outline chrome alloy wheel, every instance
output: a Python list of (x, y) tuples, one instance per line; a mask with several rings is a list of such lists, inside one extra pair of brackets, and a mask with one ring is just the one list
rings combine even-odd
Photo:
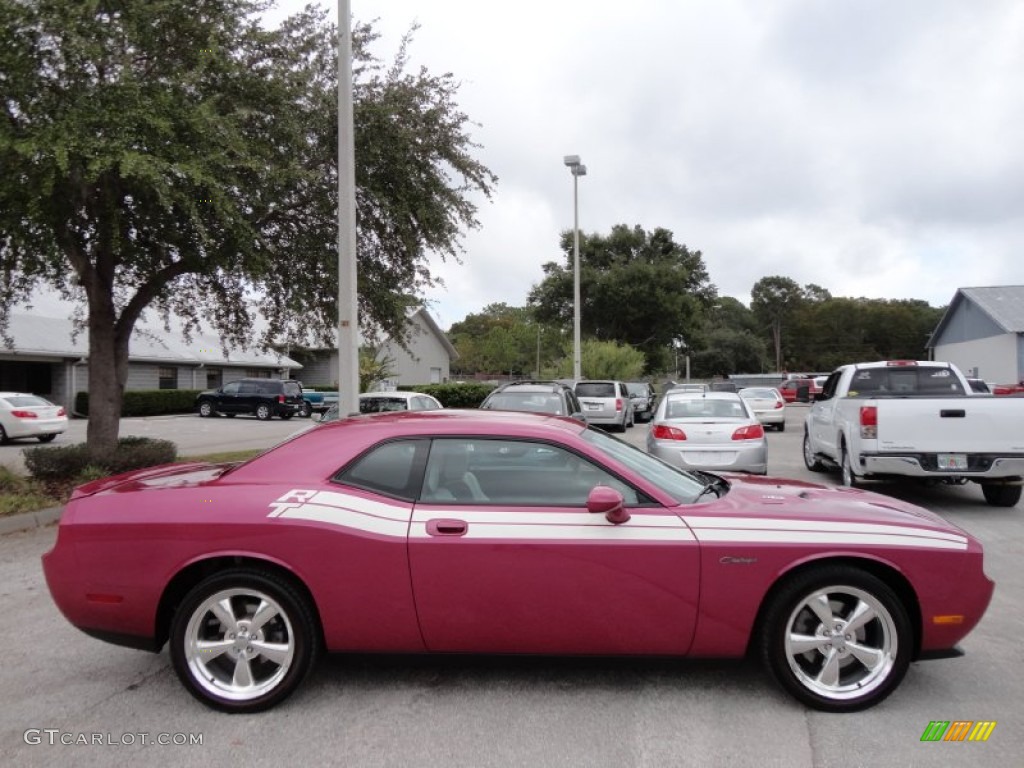
[(241, 702), (258, 698), (274, 690), (285, 677), (293, 661), (295, 652), (295, 634), (289, 617), (278, 602), (263, 592), (251, 589), (226, 589), (212, 594), (199, 604), (190, 616), (183, 639), (185, 662), (195, 682), (209, 693), (219, 698)]
[(789, 667), (799, 684), (820, 697), (838, 702), (868, 696), (876, 689), (886, 684), (894, 667), (899, 649), (898, 633), (895, 620), (884, 604), (871, 593), (853, 586), (837, 585), (816, 589), (798, 603), (787, 621), (784, 650)]

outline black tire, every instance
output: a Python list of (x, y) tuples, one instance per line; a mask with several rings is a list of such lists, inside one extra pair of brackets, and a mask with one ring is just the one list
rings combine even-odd
[[(192, 589), (177, 608), (171, 622), (170, 653), (174, 669), (185, 688), (197, 699), (212, 708), (231, 713), (250, 713), (266, 710), (280, 703), (295, 691), (316, 663), (321, 652), (322, 640), (312, 607), (290, 582), (276, 575), (258, 570), (236, 569), (211, 576)], [(232, 648), (215, 655), (205, 655), (199, 644), (205, 641), (213, 644), (233, 640)], [(231, 607), (234, 625), (227, 626), (211, 606), (222, 605), (226, 599)], [(256, 607), (262, 603), (270, 605), (274, 613), (257, 627), (254, 622)], [(248, 671), (247, 683), (238, 683), (235, 676), (241, 671)], [(264, 645), (279, 658), (267, 657), (257, 649)]]
[[(913, 629), (906, 608), (892, 589), (877, 577), (850, 566), (832, 565), (801, 573), (788, 580), (771, 598), (764, 611), (760, 634), (762, 661), (781, 687), (807, 706), (827, 712), (852, 712), (872, 707), (886, 698), (900, 683), (908, 668), (914, 645)], [(827, 602), (824, 607), (831, 614), (830, 627), (826, 627), (820, 609), (812, 610), (812, 603), (820, 606), (822, 597)], [(871, 618), (861, 623), (853, 617), (866, 606)]]
[(200, 417), (210, 418), (215, 417), (218, 415), (211, 401), (203, 401), (199, 404), (198, 411)]
[(56, 434), (48, 434), (46, 435), (42, 435), (36, 436), (40, 443), (50, 443), (56, 438)]
[(783, 422), (777, 425), (776, 426), (776, 430), (779, 432), (784, 432), (785, 430), (785, 423)]
[(853, 472), (850, 460), (849, 453), (844, 443), (841, 447), (840, 474), (840, 483), (845, 487), (853, 488), (857, 487), (858, 482), (856, 476)]
[(810, 471), (815, 472), (820, 472), (824, 471), (824, 465), (811, 450), (809, 434), (805, 428), (803, 443), (803, 455), (806, 468)]
[(301, 417), (308, 418), (312, 416), (313, 410), (312, 405), (308, 401), (304, 401), (300, 413)]
[(2, 425), (0, 425), (0, 445), (5, 445), (9, 443), (9, 438), (7, 434)]
[(1022, 486), (1018, 485), (986, 484), (982, 484), (981, 488), (986, 502), (990, 505), (1000, 507), (1011, 507), (1016, 506), (1020, 499), (1022, 494)]
[(236, 414), (234, 413), (226, 413), (228, 414), (223, 414), (228, 418), (235, 418)]
[(293, 414), (289, 412), (287, 412), (279, 414), (281, 419), (286, 421), (291, 419), (294, 414)]
[(272, 411), (269, 405), (265, 403), (261, 403), (256, 406), (255, 413), (257, 419), (266, 421), (271, 419), (273, 415)]

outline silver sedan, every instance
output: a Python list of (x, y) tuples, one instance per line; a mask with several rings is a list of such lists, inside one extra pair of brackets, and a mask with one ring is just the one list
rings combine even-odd
[(762, 424), (769, 426), (774, 426), (777, 431), (784, 431), (786, 416), (785, 412), (786, 406), (785, 400), (776, 388), (770, 387), (752, 387), (741, 389), (738, 394), (746, 401)]
[(668, 392), (660, 403), (647, 433), (647, 451), (671, 464), (686, 469), (744, 472), (764, 475), (767, 471), (767, 445), (763, 427), (749, 406), (738, 394), (725, 392), (685, 393)]

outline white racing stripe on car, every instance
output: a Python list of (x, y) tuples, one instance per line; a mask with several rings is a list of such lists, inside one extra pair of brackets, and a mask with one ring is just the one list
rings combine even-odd
[(416, 508), (409, 534), (411, 538), (432, 538), (425, 528), (429, 520), (449, 518), (467, 522), (467, 531), (458, 538), (481, 539), (634, 541), (668, 542), (696, 540), (691, 532), (675, 515), (656, 515), (633, 512), (630, 520), (623, 524), (615, 525), (607, 521), (602, 515), (585, 512), (578, 513), (514, 512), (498, 508), (483, 511), (456, 507), (440, 508), (435, 507), (427, 509)]
[(967, 549), (967, 538), (961, 535), (928, 529), (892, 525), (844, 522), (793, 520), (782, 519), (697, 517), (683, 516), (686, 523), (692, 527), (699, 541), (713, 541), (783, 543), (787, 542), (808, 543), (878, 544), (888, 546), (917, 546), (942, 549)]
[(283, 510), (276, 517), (282, 518), (310, 520), (375, 534), (405, 538), (409, 527), (408, 521), (391, 520), (364, 514), (353, 510), (315, 504), (306, 503), (296, 505)]
[(310, 520), (381, 535), (403, 537), (407, 536), (410, 514), (410, 506), (393, 505), (354, 495), (337, 492), (295, 489), (271, 503), (269, 517)]

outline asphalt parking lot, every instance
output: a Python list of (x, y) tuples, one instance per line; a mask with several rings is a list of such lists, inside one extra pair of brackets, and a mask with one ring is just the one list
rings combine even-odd
[[(929, 487), (885, 485), (875, 488), (936, 511), (980, 538), (986, 547), (986, 571), (998, 583), (993, 601), (981, 625), (963, 642), (964, 658), (914, 663), (900, 688), (878, 707), (858, 714), (830, 715), (806, 710), (776, 688), (755, 664), (711, 661), (574, 659), (335, 657), (327, 659), (292, 699), (270, 713), (233, 717), (208, 710), (185, 693), (171, 670), (166, 651), (156, 655), (106, 645), (73, 629), (51, 604), (38, 559), (54, 542), (54, 527), (0, 537), (0, 592), (6, 620), (3, 624), (4, 662), (0, 669), (0, 748), (9, 766), (106, 765), (133, 762), (192, 765), (237, 761), (253, 764), (334, 764), (350, 766), (725, 766), (1001, 766), (1019, 765), (1024, 749), (1024, 666), (1016, 662), (1017, 640), (1024, 635), (1024, 508), (989, 508), (977, 487)], [(308, 424), (304, 422), (178, 418), (125, 420), (124, 434), (177, 435), (181, 453), (268, 446)], [(769, 473), (835, 484), (838, 477), (807, 472), (799, 455), (803, 408), (792, 407), (786, 432), (769, 434)], [(934, 720), (985, 720), (998, 722), (987, 743), (921, 742), (923, 731)], [(201, 738), (202, 744), (143, 745), (164, 734), (173, 742)], [(625, 436), (641, 445), (646, 427), (640, 424)]]

